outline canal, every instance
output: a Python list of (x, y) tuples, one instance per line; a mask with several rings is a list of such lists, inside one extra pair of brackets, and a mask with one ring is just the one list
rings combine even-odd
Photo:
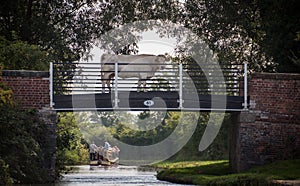
[(135, 166), (122, 166), (105, 168), (103, 167), (78, 166), (77, 166), (76, 167), (72, 167), (74, 171), (63, 175), (63, 179), (56, 185), (63, 186), (72, 186), (76, 185), (81, 186), (93, 186), (97, 185), (118, 186), (153, 186), (151, 185), (157, 186), (161, 185), (176, 186), (180, 186), (180, 184), (174, 184), (169, 182), (161, 181), (156, 179), (156, 171), (141, 171)]

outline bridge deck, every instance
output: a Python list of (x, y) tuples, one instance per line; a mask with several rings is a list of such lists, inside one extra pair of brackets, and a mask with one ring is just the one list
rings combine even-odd
[[(183, 102), (182, 107), (180, 107), (179, 100), (179, 95), (177, 91), (167, 91), (163, 92), (159, 91), (144, 92), (126, 91), (118, 92), (119, 101), (116, 107), (114, 97), (114, 93), (92, 94), (57, 95), (54, 96), (54, 109), (58, 111), (88, 111), (97, 110), (102, 111), (125, 110), (133, 111), (154, 110), (161, 110), (178, 111), (182, 110), (187, 111), (223, 111), (230, 112), (239, 111), (243, 110), (243, 105), (244, 97), (238, 96), (231, 96), (213, 95), (213, 100), (211, 95), (198, 95), (198, 99), (195, 99), (195, 96), (190, 95), (185, 95)], [(216, 103), (223, 101), (225, 96), (226, 100), (226, 104), (225, 108)]]

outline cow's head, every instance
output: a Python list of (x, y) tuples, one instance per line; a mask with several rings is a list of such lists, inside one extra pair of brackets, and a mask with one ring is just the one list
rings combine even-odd
[(157, 55), (157, 57), (156, 61), (160, 63), (163, 63), (170, 60), (164, 55), (160, 54), (161, 55)]
[(169, 62), (169, 59), (164, 55), (157, 55), (156, 60), (157, 63), (159, 63), (159, 68), (157, 69), (162, 70), (166, 69), (165, 68), (165, 65), (168, 60)]

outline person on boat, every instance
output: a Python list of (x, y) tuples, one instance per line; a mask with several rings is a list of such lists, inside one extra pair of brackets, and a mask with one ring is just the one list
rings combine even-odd
[(89, 147), (90, 153), (90, 159), (91, 161), (95, 159), (95, 154), (98, 147), (93, 143), (92, 144), (91, 143)]
[(107, 142), (105, 142), (104, 148), (108, 150), (111, 150), (112, 149), (111, 145)]
[(114, 158), (118, 158), (119, 156), (120, 149), (116, 146), (114, 146), (112, 152), (113, 150), (113, 156)]
[(104, 155), (103, 156), (104, 148), (105, 147), (101, 146), (99, 148), (98, 146), (99, 159), (102, 160), (105, 158), (103, 157)]

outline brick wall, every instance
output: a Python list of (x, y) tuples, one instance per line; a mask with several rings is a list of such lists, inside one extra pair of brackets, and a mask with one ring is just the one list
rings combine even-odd
[(1, 81), (7, 82), (7, 85), (11, 87), (13, 91), (14, 99), (19, 103), (25, 108), (33, 108), (40, 109), (44, 107), (49, 107), (50, 100), (49, 91), (49, 72), (31, 71), (17, 71), (3, 70)]
[(300, 123), (300, 74), (288, 74), (258, 73), (252, 75), (248, 88), (249, 90), (249, 94), (256, 105), (254, 109), (257, 115), (256, 121), (266, 121), (274, 123)]
[(237, 149), (233, 149), (239, 154), (235, 158), (238, 162), (235, 170), (240, 171), (245, 170), (255, 165), (260, 165), (279, 160), (298, 158), (300, 158), (300, 78), (300, 74), (281, 74), (257, 73), (252, 75), (248, 85), (248, 88), (251, 101), (254, 104), (249, 112), (245, 112), (241, 113), (238, 119), (239, 123), (236, 127), (237, 135), (235, 140), (237, 143)]

